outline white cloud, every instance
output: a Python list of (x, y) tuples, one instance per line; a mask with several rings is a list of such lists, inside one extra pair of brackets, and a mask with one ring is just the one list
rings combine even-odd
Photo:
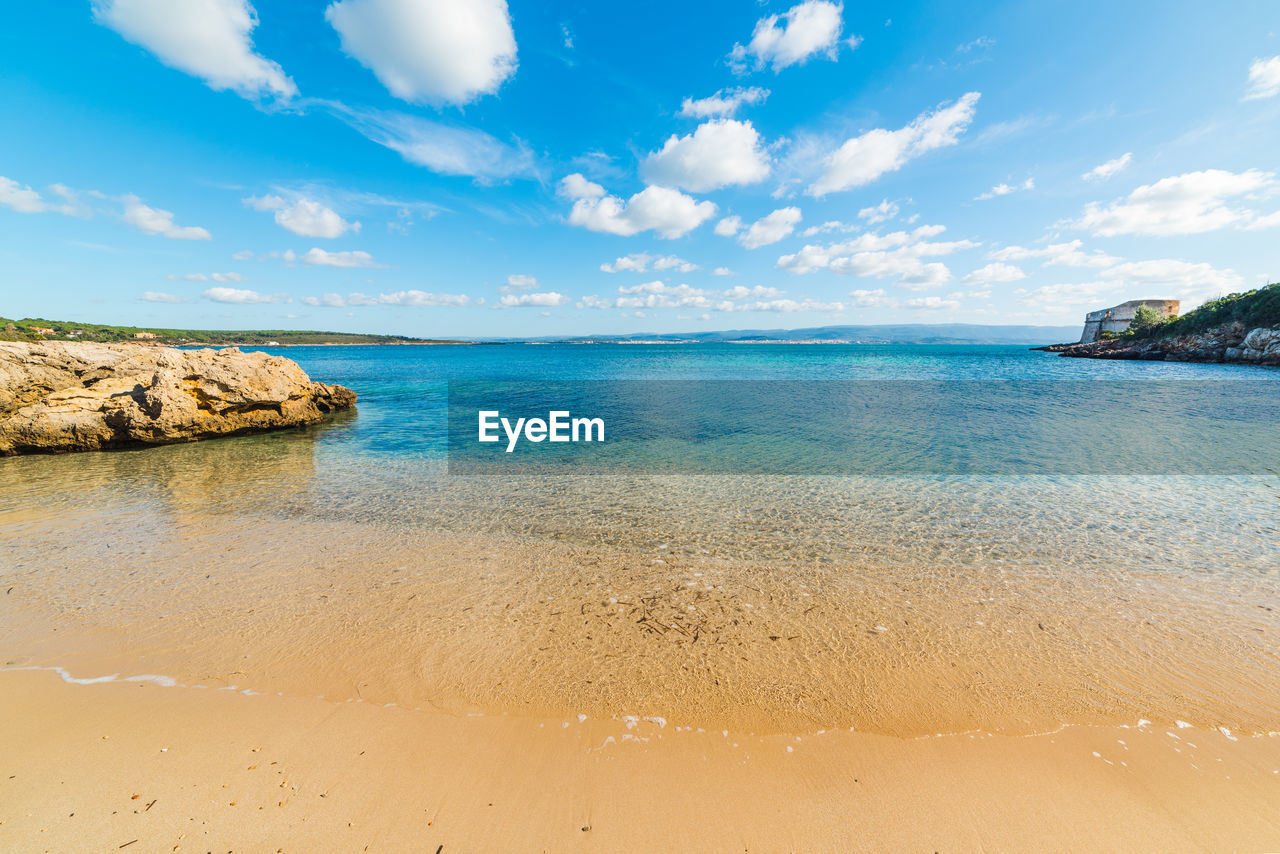
[(1048, 313), (1061, 312), (1081, 306), (1098, 306), (1099, 301), (1106, 295), (1111, 294), (1107, 299), (1114, 299), (1114, 294), (1124, 288), (1124, 283), (1114, 280), (1098, 280), (1084, 283), (1057, 283), (1040, 287), (1027, 292), (1021, 299), (1023, 303)]
[(202, 294), (205, 298), (216, 302), (238, 304), (255, 304), (282, 303), (292, 302), (286, 294), (265, 295), (253, 290), (222, 287), (215, 287), (205, 290)]
[(721, 89), (711, 96), (700, 99), (685, 98), (678, 115), (695, 118), (732, 117), (742, 105), (763, 103), (770, 93), (769, 90), (758, 87)]
[(356, 250), (350, 251), (329, 252), (318, 248), (312, 248), (301, 257), (303, 264), (314, 266), (326, 266), (343, 268), (372, 267), (379, 266), (368, 252)]
[(839, 312), (845, 310), (845, 305), (840, 302), (825, 302), (806, 298), (798, 301), (790, 299), (779, 299), (747, 303), (733, 306), (732, 311), (793, 313), (798, 312)]
[(259, 211), (274, 211), (274, 219), (277, 224), (300, 236), (316, 238), (336, 238), (349, 231), (358, 232), (362, 225), (358, 222), (348, 222), (333, 210), (317, 201), (302, 196), (289, 200), (277, 195), (265, 195), (261, 197), (250, 197), (242, 200), (245, 204)]
[(657, 186), (650, 186), (626, 200), (605, 193), (603, 187), (587, 180), (580, 174), (574, 173), (561, 180), (559, 193), (573, 202), (568, 221), (572, 224), (592, 230), (626, 236), (652, 229), (660, 238), (673, 239), (684, 235), (715, 215), (718, 206), (709, 201), (700, 202), (674, 189)]
[(1280, 227), (1280, 210), (1270, 214), (1258, 217), (1245, 227), (1248, 230), (1259, 230), (1276, 227)]
[(735, 214), (724, 218), (719, 221), (714, 228), (714, 233), (719, 236), (732, 236), (738, 233), (741, 228), (741, 218)]
[(653, 269), (658, 271), (669, 270), (673, 270), (680, 273), (686, 273), (695, 271), (700, 269), (699, 265), (693, 263), (685, 260), (674, 255), (669, 255), (654, 259), (653, 264)]
[(246, 280), (244, 276), (237, 272), (228, 272), (226, 273), (214, 273), (210, 275), (211, 280), (221, 283), (239, 283)]
[(408, 290), (381, 294), (377, 298), (378, 304), (408, 307), (460, 307), (466, 305), (472, 301), (469, 296), (462, 294), (441, 294), (425, 292), (418, 290)]
[(646, 253), (635, 253), (617, 258), (613, 263), (605, 263), (600, 265), (601, 270), (608, 273), (629, 272), (647, 272), (651, 263), (654, 270), (662, 271), (671, 270), (682, 273), (692, 272), (700, 269), (699, 265), (693, 263), (674, 255), (660, 256), (655, 258)]
[(795, 227), (801, 220), (801, 210), (797, 207), (786, 207), (774, 211), (753, 223), (738, 235), (739, 242), (748, 249), (754, 249), (780, 241), (793, 233)]
[(1132, 152), (1127, 152), (1121, 156), (1098, 165), (1081, 176), (1085, 181), (1098, 180), (1105, 180), (1126, 169), (1132, 160)]
[(944, 284), (951, 279), (951, 273), (944, 263), (924, 259), (945, 256), (958, 251), (975, 248), (981, 245), (967, 240), (945, 242), (928, 240), (944, 231), (943, 226), (921, 226), (910, 232), (900, 231), (887, 234), (863, 234), (849, 240), (827, 246), (806, 245), (799, 252), (779, 257), (775, 267), (797, 274), (809, 273), (819, 269), (828, 269), (836, 273), (876, 278), (896, 277), (898, 286), (911, 290), (923, 290)]
[(1024, 191), (1034, 189), (1034, 178), (1029, 178), (1019, 185), (1012, 185), (1005, 183), (1001, 183), (995, 186), (989, 191), (981, 194), (974, 199), (976, 200), (988, 200), (996, 197), (1008, 195), (1020, 191)]
[[(186, 281), (191, 282), (202, 282), (207, 281), (209, 277), (205, 274), (201, 273), (189, 273), (183, 275), (181, 278)], [(173, 278), (173, 275), (168, 278)]]
[[(818, 0), (805, 0), (781, 15), (772, 15), (758, 20), (747, 45), (735, 44), (729, 56), (731, 66), (739, 73), (746, 72), (748, 56), (754, 58), (754, 65), (757, 70), (769, 64), (776, 73), (789, 66), (804, 62), (813, 55), (821, 53), (834, 60), (837, 54), (842, 26), (842, 4)], [(851, 45), (856, 46), (856, 40), (851, 40)]]
[(1011, 246), (989, 253), (988, 258), (997, 261), (1022, 260), (1036, 258), (1044, 259), (1043, 266), (1093, 267), (1100, 268), (1111, 266), (1123, 260), (1099, 250), (1084, 252), (1082, 240), (1074, 240), (1069, 242), (1049, 245), (1038, 249), (1031, 249), (1018, 246)]
[(324, 15), (340, 36), (343, 51), (371, 70), (393, 95), (409, 102), (463, 104), (494, 91), (515, 72), (517, 48), (506, 0), (338, 0), (327, 8)]
[(911, 309), (916, 310), (952, 310), (960, 308), (960, 302), (954, 299), (946, 299), (936, 296), (927, 296), (929, 297), (914, 298), (907, 301), (906, 306)]
[(1172, 259), (1155, 259), (1142, 261), (1122, 263), (1103, 271), (1103, 276), (1125, 282), (1127, 287), (1141, 286), (1158, 292), (1150, 294), (1139, 294), (1139, 298), (1164, 298), (1175, 296), (1186, 302), (1198, 304), (1206, 299), (1237, 291), (1244, 285), (1244, 280), (1233, 269), (1218, 269), (1207, 263), (1193, 263)]
[[(811, 226), (802, 232), (803, 236), (808, 237), (812, 237), (821, 234), (833, 232), (848, 232), (857, 231), (861, 226), (854, 224), (847, 224), (837, 220), (831, 220), (825, 222), (820, 225)], [(875, 208), (868, 208), (862, 209), (859, 213), (860, 216), (865, 213), (878, 211), (879, 205)], [(877, 219), (873, 222), (878, 222), (882, 220)]]
[(1205, 170), (1162, 179), (1153, 184), (1138, 187), (1129, 196), (1106, 205), (1096, 202), (1087, 204), (1079, 220), (1067, 224), (1099, 236), (1138, 235), (1166, 236), (1203, 233), (1231, 226), (1247, 226), (1257, 215), (1249, 209), (1228, 206), (1227, 200), (1273, 188), (1275, 183), (1275, 174), (1252, 169), (1238, 174), (1222, 170)]
[(255, 8), (246, 0), (204, 0), (176, 3), (171, 0), (94, 0), (92, 5), (95, 18), (131, 42), (145, 48), (167, 65), (202, 79), (214, 90), (232, 90), (246, 98), (269, 96), (288, 98), (297, 94), (296, 86), (279, 65), (254, 52), (251, 35), (258, 22)]
[(1026, 273), (1019, 267), (1003, 263), (995, 262), (975, 270), (964, 277), (963, 281), (968, 284), (1008, 283), (1026, 278)]
[(523, 290), (535, 289), (539, 286), (536, 277), (522, 274), (512, 274), (507, 277), (505, 286), (501, 289), (503, 293)]
[(900, 169), (908, 160), (935, 149), (955, 144), (972, 120), (980, 93), (969, 92), (953, 103), (922, 114), (903, 128), (894, 131), (875, 129), (848, 140), (824, 159), (822, 175), (806, 191), (810, 196), (821, 196), (870, 183), (884, 174)]
[(77, 202), (75, 193), (63, 185), (59, 184), (52, 185), (51, 189), (65, 200), (62, 204), (47, 200), (38, 192), (27, 186), (25, 187), (6, 177), (0, 175), (0, 204), (8, 207), (20, 213), (32, 213), (55, 212), (67, 215), (88, 215), (89, 211), (82, 205)]
[(486, 180), (531, 176), (535, 173), (534, 155), (524, 146), (513, 147), (480, 130), (446, 124), (403, 113), (365, 108), (357, 109), (331, 102), (326, 104), (333, 113), (373, 142), (395, 151), (407, 161), (445, 175), (461, 175)]
[(252, 260), (254, 257), (254, 253), (250, 250), (243, 250), (235, 253), (231, 256), (234, 260), (241, 261)]
[(757, 285), (752, 287), (736, 286), (723, 291), (719, 294), (727, 299), (733, 300), (752, 299), (767, 299), (781, 297), (785, 292), (777, 288), (766, 286)]
[[(900, 210), (897, 204), (884, 199), (879, 205), (860, 209), (858, 213), (858, 218), (866, 220), (868, 224), (872, 225), (892, 219), (898, 215)], [(828, 223), (834, 227), (841, 226), (838, 222)]]
[(853, 298), (854, 307), (867, 308), (883, 307), (892, 308), (897, 306), (897, 301), (887, 295), (884, 289), (857, 289), (850, 292), (849, 296)]
[(717, 267), (712, 271), (712, 275), (717, 276), (729, 276), (733, 275), (733, 271), (726, 267)]
[(635, 253), (617, 258), (613, 263), (602, 263), (600, 269), (607, 273), (630, 272), (646, 272), (652, 257), (645, 253)]
[(649, 184), (680, 187), (693, 192), (704, 192), (728, 186), (757, 183), (767, 177), (770, 171), (769, 158), (759, 134), (750, 122), (731, 119), (714, 119), (701, 124), (693, 133), (682, 137), (673, 134), (659, 151), (650, 153), (643, 163), (643, 175)]
[(552, 307), (560, 306), (568, 302), (568, 296), (555, 292), (538, 292), (518, 295), (507, 294), (503, 296), (498, 304), (501, 307), (531, 306)]
[(138, 296), (139, 300), (151, 302), (173, 304), (184, 303), (190, 301), (188, 298), (162, 292), (147, 291)]
[(181, 227), (174, 224), (174, 214), (168, 211), (152, 208), (142, 203), (141, 199), (135, 195), (125, 195), (121, 200), (124, 206), (122, 217), (125, 222), (148, 234), (158, 235), (171, 239), (194, 240), (211, 240), (211, 234), (204, 228), (195, 226)]
[(1256, 59), (1250, 64), (1248, 79), (1250, 86), (1249, 90), (1245, 96), (1245, 100), (1250, 100), (1274, 97), (1280, 93), (1280, 55), (1266, 59)]

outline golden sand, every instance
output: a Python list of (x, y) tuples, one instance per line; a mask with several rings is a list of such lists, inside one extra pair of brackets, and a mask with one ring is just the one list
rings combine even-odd
[(51, 672), (0, 672), (0, 849), (8, 851), (140, 851), (599, 852), (1084, 851), (1095, 852), (1270, 851), (1280, 846), (1280, 737), (1241, 738), (1194, 727), (1077, 727), (1033, 737), (970, 734), (912, 739), (833, 731), (802, 736), (686, 731), (654, 723), (570, 718), (470, 717), (349, 703), (131, 683), (68, 685)]

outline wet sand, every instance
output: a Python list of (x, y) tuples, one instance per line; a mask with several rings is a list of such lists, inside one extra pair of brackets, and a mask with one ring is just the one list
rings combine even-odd
[(1280, 849), (1280, 736), (1245, 738), (1190, 726), (1073, 727), (1040, 736), (1016, 737), (975, 733), (913, 739), (834, 731), (799, 736), (679, 731), (671, 724), (557, 717), (457, 716), (431, 711), (139, 683), (67, 684), (50, 671), (4, 671), (0, 681), (0, 849), (16, 851), (125, 850), (148, 851), (409, 851), (476, 852), (571, 851), (724, 852), (847, 851), (1263, 851)]

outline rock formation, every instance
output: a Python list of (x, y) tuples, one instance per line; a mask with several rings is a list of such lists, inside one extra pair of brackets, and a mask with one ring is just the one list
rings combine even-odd
[(0, 342), (0, 455), (88, 450), (185, 442), (214, 437), (315, 424), (332, 411), (353, 407), (357, 395), (347, 388), (312, 381), (293, 360), (258, 352), (245, 353), (235, 348), (191, 351), (131, 345), (50, 341), (36, 343)]
[(1063, 356), (1090, 358), (1222, 363), (1238, 363), (1275, 366), (1280, 366), (1280, 328), (1259, 327), (1251, 329), (1239, 322), (1197, 333), (1164, 338), (1136, 339), (1119, 338), (1111, 340), (1036, 348), (1057, 352)]

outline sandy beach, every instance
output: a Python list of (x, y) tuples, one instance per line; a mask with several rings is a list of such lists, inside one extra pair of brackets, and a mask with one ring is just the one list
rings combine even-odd
[(1280, 736), (1247, 738), (1173, 724), (1068, 728), (1027, 738), (972, 733), (911, 739), (832, 731), (801, 736), (689, 731), (651, 721), (448, 715), (441, 712), (132, 682), (68, 684), (50, 671), (0, 672), (0, 773), (0, 848), (16, 851), (123, 850), (154, 851), (748, 851), (1259, 851), (1280, 847)]

